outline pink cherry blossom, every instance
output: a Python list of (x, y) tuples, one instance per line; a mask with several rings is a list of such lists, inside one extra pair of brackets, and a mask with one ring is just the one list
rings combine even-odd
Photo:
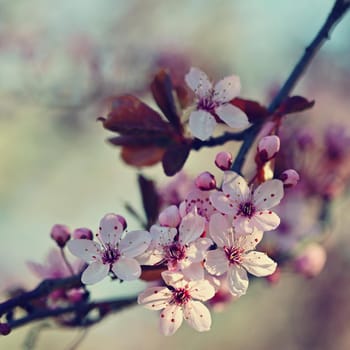
[(213, 297), (215, 293), (214, 287), (206, 280), (190, 281), (186, 280), (182, 274), (165, 271), (161, 274), (165, 282), (170, 288), (162, 286), (160, 287), (149, 287), (138, 296), (138, 303), (151, 310), (162, 310), (160, 314), (160, 329), (162, 333), (167, 336), (173, 335), (181, 325), (184, 318), (189, 325), (199, 332), (208, 331), (211, 326), (211, 316), (209, 310), (201, 301), (205, 301)]
[(230, 101), (239, 95), (241, 86), (239, 77), (234, 75), (227, 77), (219, 81), (214, 87), (205, 73), (197, 68), (191, 68), (189, 73), (185, 76), (185, 80), (190, 89), (194, 91), (197, 99), (196, 104), (196, 109), (190, 114), (189, 125), (190, 130), (193, 135), (201, 140), (206, 140), (213, 134), (216, 124), (217, 117), (229, 126), (233, 128), (245, 128), (250, 125), (246, 114), (240, 109), (232, 105)]
[(202, 265), (205, 253), (212, 243), (210, 239), (201, 237), (204, 231), (205, 225), (205, 219), (195, 212), (191, 212), (182, 218), (178, 229), (171, 227), (165, 227), (157, 225), (153, 225), (150, 230), (152, 238), (152, 242), (148, 251), (143, 256), (141, 260), (143, 264), (150, 265), (166, 263), (170, 271), (182, 271), (187, 278), (192, 279), (202, 279), (204, 275), (204, 271)]
[(256, 246), (261, 240), (263, 236), (263, 232), (255, 230), (253, 234), (244, 236), (240, 235), (236, 235), (235, 231), (227, 217), (218, 213), (212, 216), (209, 225), (209, 233), (213, 240), (217, 245), (217, 249), (207, 252), (206, 259), (204, 265), (208, 272), (216, 276), (220, 276), (227, 273), (227, 279), (228, 287), (232, 295), (239, 297), (246, 293), (249, 283), (247, 271), (252, 274), (258, 277), (268, 276), (275, 271), (277, 264), (264, 253), (255, 251)]
[(132, 231), (122, 234), (126, 225), (125, 219), (116, 214), (107, 214), (101, 219), (98, 237), (101, 243), (84, 239), (75, 239), (70, 241), (67, 245), (71, 253), (84, 260), (89, 264), (87, 268), (82, 275), (82, 282), (85, 284), (93, 284), (98, 282), (104, 278), (111, 272), (116, 275), (119, 279), (128, 281), (138, 279), (141, 273), (141, 268), (139, 263), (135, 258), (147, 249), (151, 240), (150, 234), (146, 231)]
[(257, 187), (255, 191), (251, 191), (247, 183), (243, 177), (232, 171), (226, 171), (224, 174), (224, 179), (222, 187), (222, 191), (214, 191), (210, 197), (213, 204), (216, 209), (225, 214), (229, 214), (233, 216), (233, 224), (239, 234), (250, 234), (255, 230), (267, 231), (275, 229), (279, 225), (280, 221), (279, 217), (273, 212), (270, 209), (280, 203), (284, 193), (282, 180), (268, 180)]

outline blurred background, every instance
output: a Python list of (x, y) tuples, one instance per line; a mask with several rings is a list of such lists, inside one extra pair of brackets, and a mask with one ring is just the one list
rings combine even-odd
[[(258, 0), (214, 1), (204, 0), (178, 1), (140, 0), (74, 0), (53, 0), (12, 1), (0, 0), (0, 289), (5, 290), (10, 286), (34, 287), (39, 281), (26, 267), (27, 260), (42, 262), (53, 244), (48, 235), (53, 224), (61, 223), (73, 228), (84, 226), (96, 230), (99, 219), (107, 212), (116, 212), (129, 217), (124, 207), (126, 200), (141, 212), (141, 203), (136, 180), (138, 171), (122, 163), (118, 150), (104, 142), (109, 135), (95, 119), (105, 112), (105, 101), (108, 96), (131, 92), (152, 104), (147, 87), (156, 68), (168, 63), (178, 67), (197, 66), (208, 72), (215, 80), (232, 73), (238, 74), (242, 82), (242, 96), (268, 104), (271, 93), (283, 82), (306, 46), (320, 27), (333, 4), (333, 0), (262, 1)], [(112, 316), (89, 331), (78, 349), (94, 349), (102, 343), (112, 349), (208, 349), (212, 348), (229, 349), (350, 349), (350, 304), (348, 297), (350, 290), (350, 248), (348, 234), (350, 200), (344, 194), (334, 205), (332, 230), (326, 267), (317, 278), (308, 280), (292, 273), (285, 273), (277, 284), (271, 285), (262, 280), (252, 285), (245, 297), (230, 305), (221, 313), (214, 314), (211, 333), (199, 334), (185, 325), (171, 338), (162, 337), (157, 330), (157, 315), (139, 307)], [(330, 122), (338, 122), (349, 128), (350, 54), (350, 18), (349, 14), (335, 30), (330, 41), (321, 50), (295, 92), (316, 101), (316, 106), (306, 115), (314, 131), (321, 130)], [(48, 329), (40, 337), (34, 349), (69, 349), (80, 334), (78, 330)], [(141, 283), (122, 285), (106, 281), (93, 288), (93, 294), (98, 298), (136, 293), (145, 286)], [(215, 171), (213, 162), (217, 149), (192, 154), (184, 169), (192, 175), (204, 170)], [(21, 349), (31, 327), (24, 327), (1, 339), (0, 349)], [(167, 180), (158, 165), (145, 170), (145, 174), (162, 182)], [(136, 230), (138, 223), (130, 217), (129, 228)]]

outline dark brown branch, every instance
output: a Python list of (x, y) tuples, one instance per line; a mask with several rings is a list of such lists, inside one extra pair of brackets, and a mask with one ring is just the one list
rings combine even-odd
[[(288, 78), (276, 96), (271, 103), (268, 109), (270, 115), (273, 114), (281, 103), (291, 92), (310, 64), (315, 55), (316, 55), (322, 46), (330, 37), (330, 33), (345, 14), (350, 6), (350, 2), (343, 0), (337, 0), (332, 9), (325, 22), (309, 46), (305, 49), (304, 53), (290, 74)], [(244, 164), (246, 156), (251, 147), (263, 124), (259, 123), (252, 126), (247, 130), (246, 138), (244, 140), (233, 164), (231, 169), (236, 172), (240, 173)]]

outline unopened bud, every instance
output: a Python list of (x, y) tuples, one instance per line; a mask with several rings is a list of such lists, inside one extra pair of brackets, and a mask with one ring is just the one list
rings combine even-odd
[(278, 152), (280, 148), (280, 140), (278, 136), (274, 135), (269, 135), (271, 136), (266, 136), (261, 139), (258, 145), (258, 159), (263, 163), (265, 163), (275, 157)]
[(0, 334), (5, 336), (9, 334), (11, 331), (11, 327), (6, 323), (0, 323)]
[(70, 231), (68, 227), (64, 225), (58, 224), (57, 224), (52, 227), (50, 236), (57, 244), (60, 248), (63, 248), (66, 244), (68, 240), (69, 242), (70, 236)]
[(73, 233), (73, 238), (76, 239), (85, 239), (92, 240), (93, 238), (93, 234), (91, 230), (87, 228), (77, 228), (79, 229), (75, 229)]
[(285, 170), (279, 177), (282, 182), (283, 182), (285, 188), (286, 187), (292, 187), (296, 185), (299, 182), (300, 178), (299, 174), (293, 169), (287, 169), (289, 170)]
[(176, 227), (180, 224), (181, 218), (178, 207), (174, 205), (171, 205), (162, 211), (159, 215), (159, 221), (160, 225), (170, 227)]
[(320, 245), (316, 243), (312, 243), (307, 246), (304, 250), (294, 261), (294, 267), (296, 272), (300, 273), (309, 278), (317, 276), (322, 270), (325, 264), (326, 260), (326, 252), (324, 248)]
[(216, 181), (214, 175), (208, 172), (204, 172), (197, 176), (197, 177), (195, 180), (195, 184), (198, 189), (206, 191), (209, 190), (216, 188)]
[(224, 171), (229, 170), (231, 167), (233, 163), (233, 161), (232, 154), (228, 152), (222, 151), (217, 154), (215, 160), (215, 165), (220, 169)]

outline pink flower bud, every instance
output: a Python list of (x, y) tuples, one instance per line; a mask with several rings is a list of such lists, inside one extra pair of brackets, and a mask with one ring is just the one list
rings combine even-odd
[(285, 170), (279, 177), (282, 181), (284, 185), (284, 187), (292, 187), (296, 185), (299, 182), (300, 178), (299, 174), (293, 169), (287, 169), (289, 170)]
[(316, 243), (312, 243), (307, 246), (304, 250), (294, 261), (294, 265), (295, 271), (302, 274), (306, 277), (311, 278), (317, 276), (322, 270), (325, 264), (326, 260), (326, 252), (324, 248), (320, 245)]
[(159, 221), (160, 225), (170, 227), (176, 227), (180, 224), (181, 218), (178, 207), (174, 205), (171, 205), (162, 211), (159, 215)]
[(57, 224), (52, 227), (50, 236), (57, 244), (62, 249), (70, 238), (70, 231), (68, 227), (64, 225)]
[(223, 151), (224, 152), (219, 152), (216, 156), (215, 160), (215, 164), (219, 169), (224, 170), (222, 171), (229, 170), (231, 167), (233, 162), (232, 155), (231, 153)]
[(6, 323), (0, 323), (0, 334), (5, 336), (9, 334), (11, 331), (11, 327)]
[(195, 183), (196, 187), (200, 189), (205, 191), (214, 189), (215, 187), (216, 189), (216, 181), (214, 175), (208, 172), (204, 172), (197, 176), (196, 180), (195, 178)]
[(269, 135), (271, 136), (266, 136), (261, 139), (258, 145), (258, 158), (262, 163), (266, 163), (269, 160), (275, 157), (278, 152), (280, 148), (280, 140), (278, 136), (274, 135)]
[(79, 229), (75, 229), (73, 233), (73, 238), (76, 239), (85, 239), (92, 240), (93, 238), (93, 234), (91, 230), (87, 228), (77, 228)]

